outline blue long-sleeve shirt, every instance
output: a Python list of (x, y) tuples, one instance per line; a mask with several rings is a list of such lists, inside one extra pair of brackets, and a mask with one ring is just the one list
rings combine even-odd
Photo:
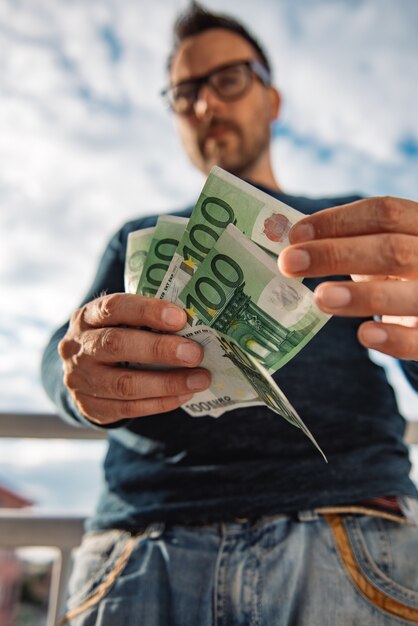
[[(95, 514), (88, 524), (91, 529), (115, 527), (134, 528), (152, 521), (201, 522), (293, 512), (329, 505), (349, 504), (379, 496), (417, 496), (418, 492), (409, 477), (410, 465), (407, 449), (403, 441), (405, 423), (398, 410), (394, 394), (383, 369), (369, 360), (368, 351), (357, 342), (356, 331), (363, 319), (334, 317), (294, 359), (273, 375), (329, 458), (327, 465), (303, 433), (265, 407), (249, 407), (228, 412), (218, 419), (208, 417), (192, 418), (180, 409), (168, 413), (127, 420), (108, 429), (109, 446), (105, 462), (105, 487)], [(103, 293), (124, 292), (123, 275), (128, 232), (155, 225), (157, 215), (126, 223), (112, 238), (104, 253), (94, 283), (82, 303), (88, 302)], [(77, 411), (63, 383), (62, 367), (56, 346), (67, 330), (68, 324), (56, 331), (44, 353), (42, 371), (45, 388), (63, 418), (75, 424), (92, 424)], [(357, 197), (318, 199), (290, 196), (263, 189), (280, 200), (307, 214), (332, 206), (354, 201)], [(412, 385), (418, 390), (418, 362), (402, 362), (402, 366)], [(304, 280), (311, 289), (326, 278)], [(172, 213), (189, 217), (191, 209)], [(347, 280), (343, 276), (331, 280)]]

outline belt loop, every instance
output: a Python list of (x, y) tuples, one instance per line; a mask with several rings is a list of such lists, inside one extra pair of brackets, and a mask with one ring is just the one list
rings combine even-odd
[(162, 523), (158, 522), (159, 523), (154, 523), (148, 526), (146, 530), (146, 532), (147, 536), (151, 539), (157, 539), (161, 537), (161, 536), (164, 532), (165, 528), (165, 524), (161, 522)]

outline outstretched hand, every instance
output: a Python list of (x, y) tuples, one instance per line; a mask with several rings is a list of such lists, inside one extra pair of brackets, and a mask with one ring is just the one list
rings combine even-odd
[[(59, 353), (63, 361), (64, 371), (64, 381), (78, 409), (90, 420), (100, 425), (108, 425), (126, 418), (138, 417), (170, 411), (179, 407), (192, 397), (194, 392), (206, 389), (210, 384), (210, 375), (208, 371), (198, 367), (203, 359), (203, 350), (199, 344), (172, 334), (185, 326), (186, 318), (184, 311), (173, 304), (132, 294), (116, 293), (95, 299), (73, 313), (66, 335), (59, 344)], [(140, 364), (140, 370), (121, 365), (127, 362)], [(158, 334), (150, 330), (164, 331)]]
[(389, 197), (367, 199), (321, 211), (298, 222), (290, 232), (291, 245), (282, 252), (279, 259), (279, 267), (283, 274), (294, 277), (303, 276), (310, 277), (349, 274), (353, 280), (345, 282), (324, 282), (315, 289), (315, 300), (320, 309), (330, 314), (342, 316), (381, 316), (381, 321), (366, 321), (359, 326), (358, 337), (361, 344), (397, 358), (418, 360), (418, 203), (410, 200)]

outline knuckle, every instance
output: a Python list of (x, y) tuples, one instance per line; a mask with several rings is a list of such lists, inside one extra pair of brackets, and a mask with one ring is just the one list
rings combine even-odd
[(155, 302), (160, 302), (153, 299), (140, 296), (138, 296), (136, 302), (136, 309), (138, 320), (138, 325), (142, 325), (147, 321), (155, 320), (156, 316), (156, 309)]
[(173, 398), (165, 397), (159, 397), (155, 399), (155, 413), (163, 413), (173, 409), (174, 408), (176, 404)]
[(164, 335), (156, 335), (152, 343), (151, 351), (153, 360), (158, 361), (163, 361), (168, 359), (170, 355), (174, 355), (174, 351), (172, 343), (168, 337)]
[(390, 231), (396, 230), (400, 222), (402, 214), (402, 208), (396, 198), (389, 196), (385, 196), (380, 198), (379, 199), (377, 208), (378, 214), (378, 221), (383, 230)]
[(110, 318), (111, 318), (117, 309), (119, 299), (117, 294), (110, 294), (102, 297), (97, 300), (97, 315), (99, 320), (104, 322)]
[(413, 262), (413, 251), (412, 251), (408, 241), (403, 235), (387, 235), (384, 241), (387, 259), (389, 264), (389, 268), (393, 268), (395, 271), (404, 270), (410, 267)]
[(78, 380), (78, 376), (72, 371), (68, 372), (65, 372), (63, 378), (65, 386), (70, 390), (75, 391), (77, 388)]
[(119, 409), (118, 407), (119, 414), (116, 418), (121, 419), (132, 418), (136, 413), (133, 403), (130, 401), (124, 401), (119, 403)]
[(81, 414), (92, 422), (99, 425), (103, 425), (107, 423), (107, 419), (96, 410), (95, 411), (88, 396), (78, 396), (73, 393), (73, 397), (77, 408)]
[(374, 314), (381, 314), (385, 312), (387, 304), (387, 296), (384, 290), (376, 285), (374, 285), (369, 294), (369, 303), (371, 310)]
[(321, 263), (325, 262), (326, 266), (329, 270), (329, 274), (333, 274), (339, 271), (340, 264), (346, 261), (345, 254), (338, 246), (331, 242), (330, 241), (321, 251)]
[(79, 343), (70, 337), (71, 336), (66, 335), (59, 343), (57, 348), (59, 356), (65, 361), (72, 359), (79, 353), (80, 347)]
[(163, 392), (165, 396), (174, 396), (180, 394), (180, 387), (179, 380), (178, 376), (173, 373), (169, 373), (171, 374), (166, 374), (163, 380)]
[(100, 341), (95, 343), (100, 343), (100, 349), (111, 356), (115, 356), (121, 353), (122, 346), (122, 342), (120, 334), (115, 328), (108, 328), (103, 330), (100, 334)]
[(115, 389), (117, 396), (124, 398), (133, 396), (135, 392), (135, 383), (133, 375), (128, 373), (124, 373), (117, 378), (115, 382)]
[(59, 342), (58, 347), (58, 352), (61, 358), (66, 359), (69, 355), (70, 357), (69, 350), (71, 343), (69, 339), (65, 337)]
[(99, 333), (94, 331), (90, 332), (88, 331), (83, 334), (81, 346), (78, 355), (74, 358), (79, 359), (82, 354), (83, 354), (95, 357), (100, 351), (101, 345), (101, 338)]

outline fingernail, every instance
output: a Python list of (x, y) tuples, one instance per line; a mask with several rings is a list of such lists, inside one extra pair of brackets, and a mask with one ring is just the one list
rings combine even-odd
[(310, 256), (307, 251), (298, 249), (294, 250), (290, 249), (284, 250), (284, 258), (283, 258), (285, 267), (288, 272), (297, 273), (305, 270), (309, 267), (310, 263)]
[(161, 316), (163, 322), (169, 326), (179, 327), (185, 324), (186, 319), (184, 311), (177, 307), (173, 306), (168, 306), (163, 309)]
[(387, 340), (388, 336), (387, 332), (381, 328), (377, 328), (372, 326), (371, 327), (367, 327), (362, 330), (362, 338), (364, 342), (371, 346), (379, 345), (383, 343)]
[(183, 342), (177, 347), (176, 354), (177, 358), (182, 361), (188, 364), (196, 364), (199, 362), (201, 355), (201, 349), (199, 345), (193, 342)]
[(315, 294), (317, 300), (318, 299), (320, 304), (330, 308), (336, 308), (343, 307), (349, 304), (351, 300), (351, 293), (349, 289), (345, 287), (337, 286), (321, 286)]
[(290, 232), (290, 241), (293, 243), (300, 243), (313, 240), (315, 238), (315, 234), (314, 227), (309, 223), (305, 223), (301, 224), (297, 224), (293, 226)]
[(188, 388), (192, 391), (204, 390), (209, 386), (210, 382), (210, 378), (206, 373), (202, 372), (196, 372), (189, 375), (187, 379), (187, 384)]

